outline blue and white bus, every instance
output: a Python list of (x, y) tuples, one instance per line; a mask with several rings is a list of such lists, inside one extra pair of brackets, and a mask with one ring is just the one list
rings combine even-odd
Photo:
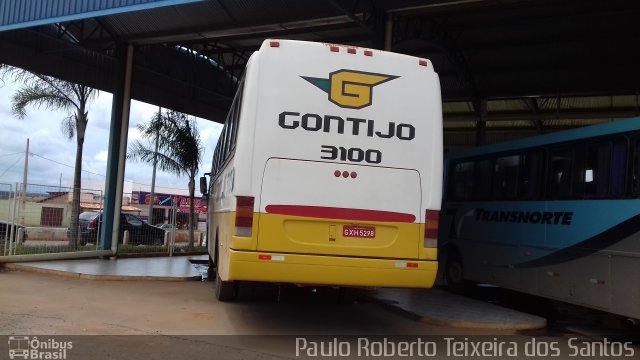
[(440, 222), (441, 258), (447, 283), (453, 290), (464, 291), (472, 283), (487, 283), (514, 290), (580, 305), (640, 320), (640, 117), (476, 148), (462, 152), (448, 154), (445, 160), (445, 188)]

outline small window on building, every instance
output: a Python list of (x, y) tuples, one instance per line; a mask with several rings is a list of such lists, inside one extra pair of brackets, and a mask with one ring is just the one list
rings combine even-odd
[(64, 208), (44, 207), (41, 210), (41, 216), (40, 225), (50, 227), (62, 227), (63, 214)]

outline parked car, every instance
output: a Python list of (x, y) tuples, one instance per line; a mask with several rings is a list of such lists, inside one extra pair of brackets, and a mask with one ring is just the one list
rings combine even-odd
[[(11, 222), (2, 220), (0, 220), (0, 243), (4, 242), (8, 237), (11, 231)], [(26, 228), (22, 225), (16, 223), (15, 225), (14, 223), (14, 229), (13, 237), (14, 241), (17, 237), (18, 228), (23, 230), (23, 240), (27, 240), (27, 232)]]
[(172, 231), (177, 230), (176, 226), (173, 224), (167, 223), (163, 223), (155, 226), (158, 227), (166, 231)]
[[(164, 241), (165, 230), (148, 224), (138, 217), (134, 215), (126, 213), (121, 213), (119, 238), (119, 243), (123, 243), (124, 232), (126, 229), (129, 233), (129, 244), (140, 245), (162, 245)], [(95, 243), (99, 240), (100, 230), (103, 226), (102, 217), (102, 212), (92, 211), (84, 212), (79, 215), (79, 242), (82, 246), (88, 243)], [(67, 233), (70, 234), (70, 228)]]

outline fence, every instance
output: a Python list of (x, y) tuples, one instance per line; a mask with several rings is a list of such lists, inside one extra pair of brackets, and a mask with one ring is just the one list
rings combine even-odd
[[(96, 252), (99, 248), (100, 235), (103, 227), (103, 216), (102, 212), (104, 199), (102, 190), (84, 189), (79, 190), (79, 212), (77, 224), (72, 227), (72, 209), (73, 189), (64, 187), (28, 184), (25, 188), (22, 184), (0, 184), (0, 263), (3, 257), (40, 254), (61, 253), (62, 257), (89, 251)], [(188, 230), (181, 228), (178, 219), (183, 216), (175, 206), (171, 209), (159, 209), (168, 213), (161, 226), (152, 226), (146, 222), (146, 210), (131, 202), (131, 194), (124, 194), (122, 204), (122, 210), (120, 215), (117, 250), (118, 254), (143, 253), (173, 254), (178, 253), (201, 253), (207, 250), (203, 246), (204, 230), (194, 231), (194, 247), (188, 247)]]

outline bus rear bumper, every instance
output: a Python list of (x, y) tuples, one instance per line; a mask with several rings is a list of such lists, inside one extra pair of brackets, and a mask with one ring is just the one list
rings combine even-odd
[(429, 288), (433, 286), (437, 271), (437, 261), (360, 258), (313, 255), (289, 254), (240, 251), (230, 250), (229, 280), (294, 283), (299, 284), (343, 286), (384, 287)]

